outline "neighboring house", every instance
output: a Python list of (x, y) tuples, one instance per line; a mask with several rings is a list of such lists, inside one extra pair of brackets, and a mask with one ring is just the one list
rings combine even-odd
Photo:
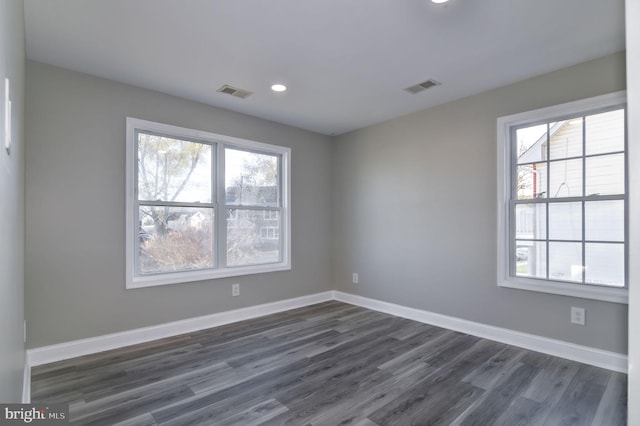
[(167, 228), (179, 231), (184, 230), (188, 228), (196, 229), (200, 229), (207, 225), (207, 217), (202, 213), (198, 211), (194, 212), (190, 211), (183, 212), (185, 213), (180, 213), (177, 219), (167, 221)]
[[(546, 273), (547, 243), (526, 240), (545, 240), (548, 232), (548, 240), (560, 240), (565, 244), (554, 244), (551, 258), (557, 264), (571, 265), (560, 273), (551, 265), (548, 278), (566, 281), (581, 281), (583, 268), (583, 204), (581, 199), (570, 200), (575, 197), (624, 194), (624, 145), (616, 141), (624, 141), (624, 111), (616, 110), (586, 117), (570, 119), (549, 124), (549, 137), (543, 125), (538, 127), (541, 136), (529, 146), (521, 144), (518, 159), (517, 199), (566, 199), (563, 203), (522, 204), (517, 207), (515, 221), (517, 274), (541, 278)], [(588, 212), (587, 233), (599, 234), (598, 241), (619, 241), (624, 239), (624, 220), (616, 220), (614, 204), (621, 201), (586, 201)], [(589, 258), (587, 267), (599, 271), (608, 271), (603, 275), (587, 274), (585, 283), (624, 286), (624, 268), (619, 266), (624, 256), (624, 247), (620, 245)], [(584, 130), (587, 136), (583, 138)]]
[(259, 232), (251, 233), (259, 237), (259, 241), (252, 241), (259, 246), (254, 247), (262, 251), (275, 249), (279, 246), (280, 218), (278, 210), (255, 210), (251, 213), (247, 212), (239, 214), (242, 210), (242, 206), (263, 206), (268, 207), (277, 205), (277, 199), (278, 195), (276, 186), (256, 186), (246, 185), (242, 186), (226, 187), (226, 201), (228, 205), (237, 205), (239, 209), (229, 209), (228, 216), (228, 226), (229, 230), (236, 229), (236, 230), (244, 228), (259, 229)]
[(277, 205), (278, 194), (277, 191), (277, 186), (257, 186), (244, 184), (242, 185), (231, 186), (226, 188), (226, 201), (228, 205), (262, 206), (273, 206)]

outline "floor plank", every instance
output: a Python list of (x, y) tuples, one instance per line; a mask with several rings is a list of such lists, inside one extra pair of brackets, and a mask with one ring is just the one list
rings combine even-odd
[(366, 426), (451, 424), (468, 425), (571, 425), (613, 426), (626, 424), (626, 375), (605, 370), (338, 302), (332, 301), (223, 326), (32, 368), (32, 402), (69, 403), (71, 425), (308, 425), (319, 426), (352, 425)]

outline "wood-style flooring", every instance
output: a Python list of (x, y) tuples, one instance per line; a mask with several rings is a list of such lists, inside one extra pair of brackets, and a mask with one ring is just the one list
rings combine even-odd
[(228, 325), (32, 368), (32, 402), (69, 403), (71, 425), (359, 425), (587, 425), (610, 426), (626, 424), (626, 375), (333, 301)]

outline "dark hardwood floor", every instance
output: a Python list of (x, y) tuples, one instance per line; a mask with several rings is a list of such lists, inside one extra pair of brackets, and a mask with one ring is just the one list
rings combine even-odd
[(69, 403), (71, 424), (86, 425), (358, 425), (587, 425), (610, 426), (626, 424), (626, 375), (554, 357), (337, 302), (329, 302), (170, 338), (32, 368), (32, 402)]

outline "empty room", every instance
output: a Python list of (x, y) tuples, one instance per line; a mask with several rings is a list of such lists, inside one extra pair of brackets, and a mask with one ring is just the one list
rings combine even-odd
[(640, 159), (640, 2), (636, 0), (306, 0), (242, 1), (221, 0), (0, 0), (0, 338), (0, 424), (143, 425), (640, 425)]

